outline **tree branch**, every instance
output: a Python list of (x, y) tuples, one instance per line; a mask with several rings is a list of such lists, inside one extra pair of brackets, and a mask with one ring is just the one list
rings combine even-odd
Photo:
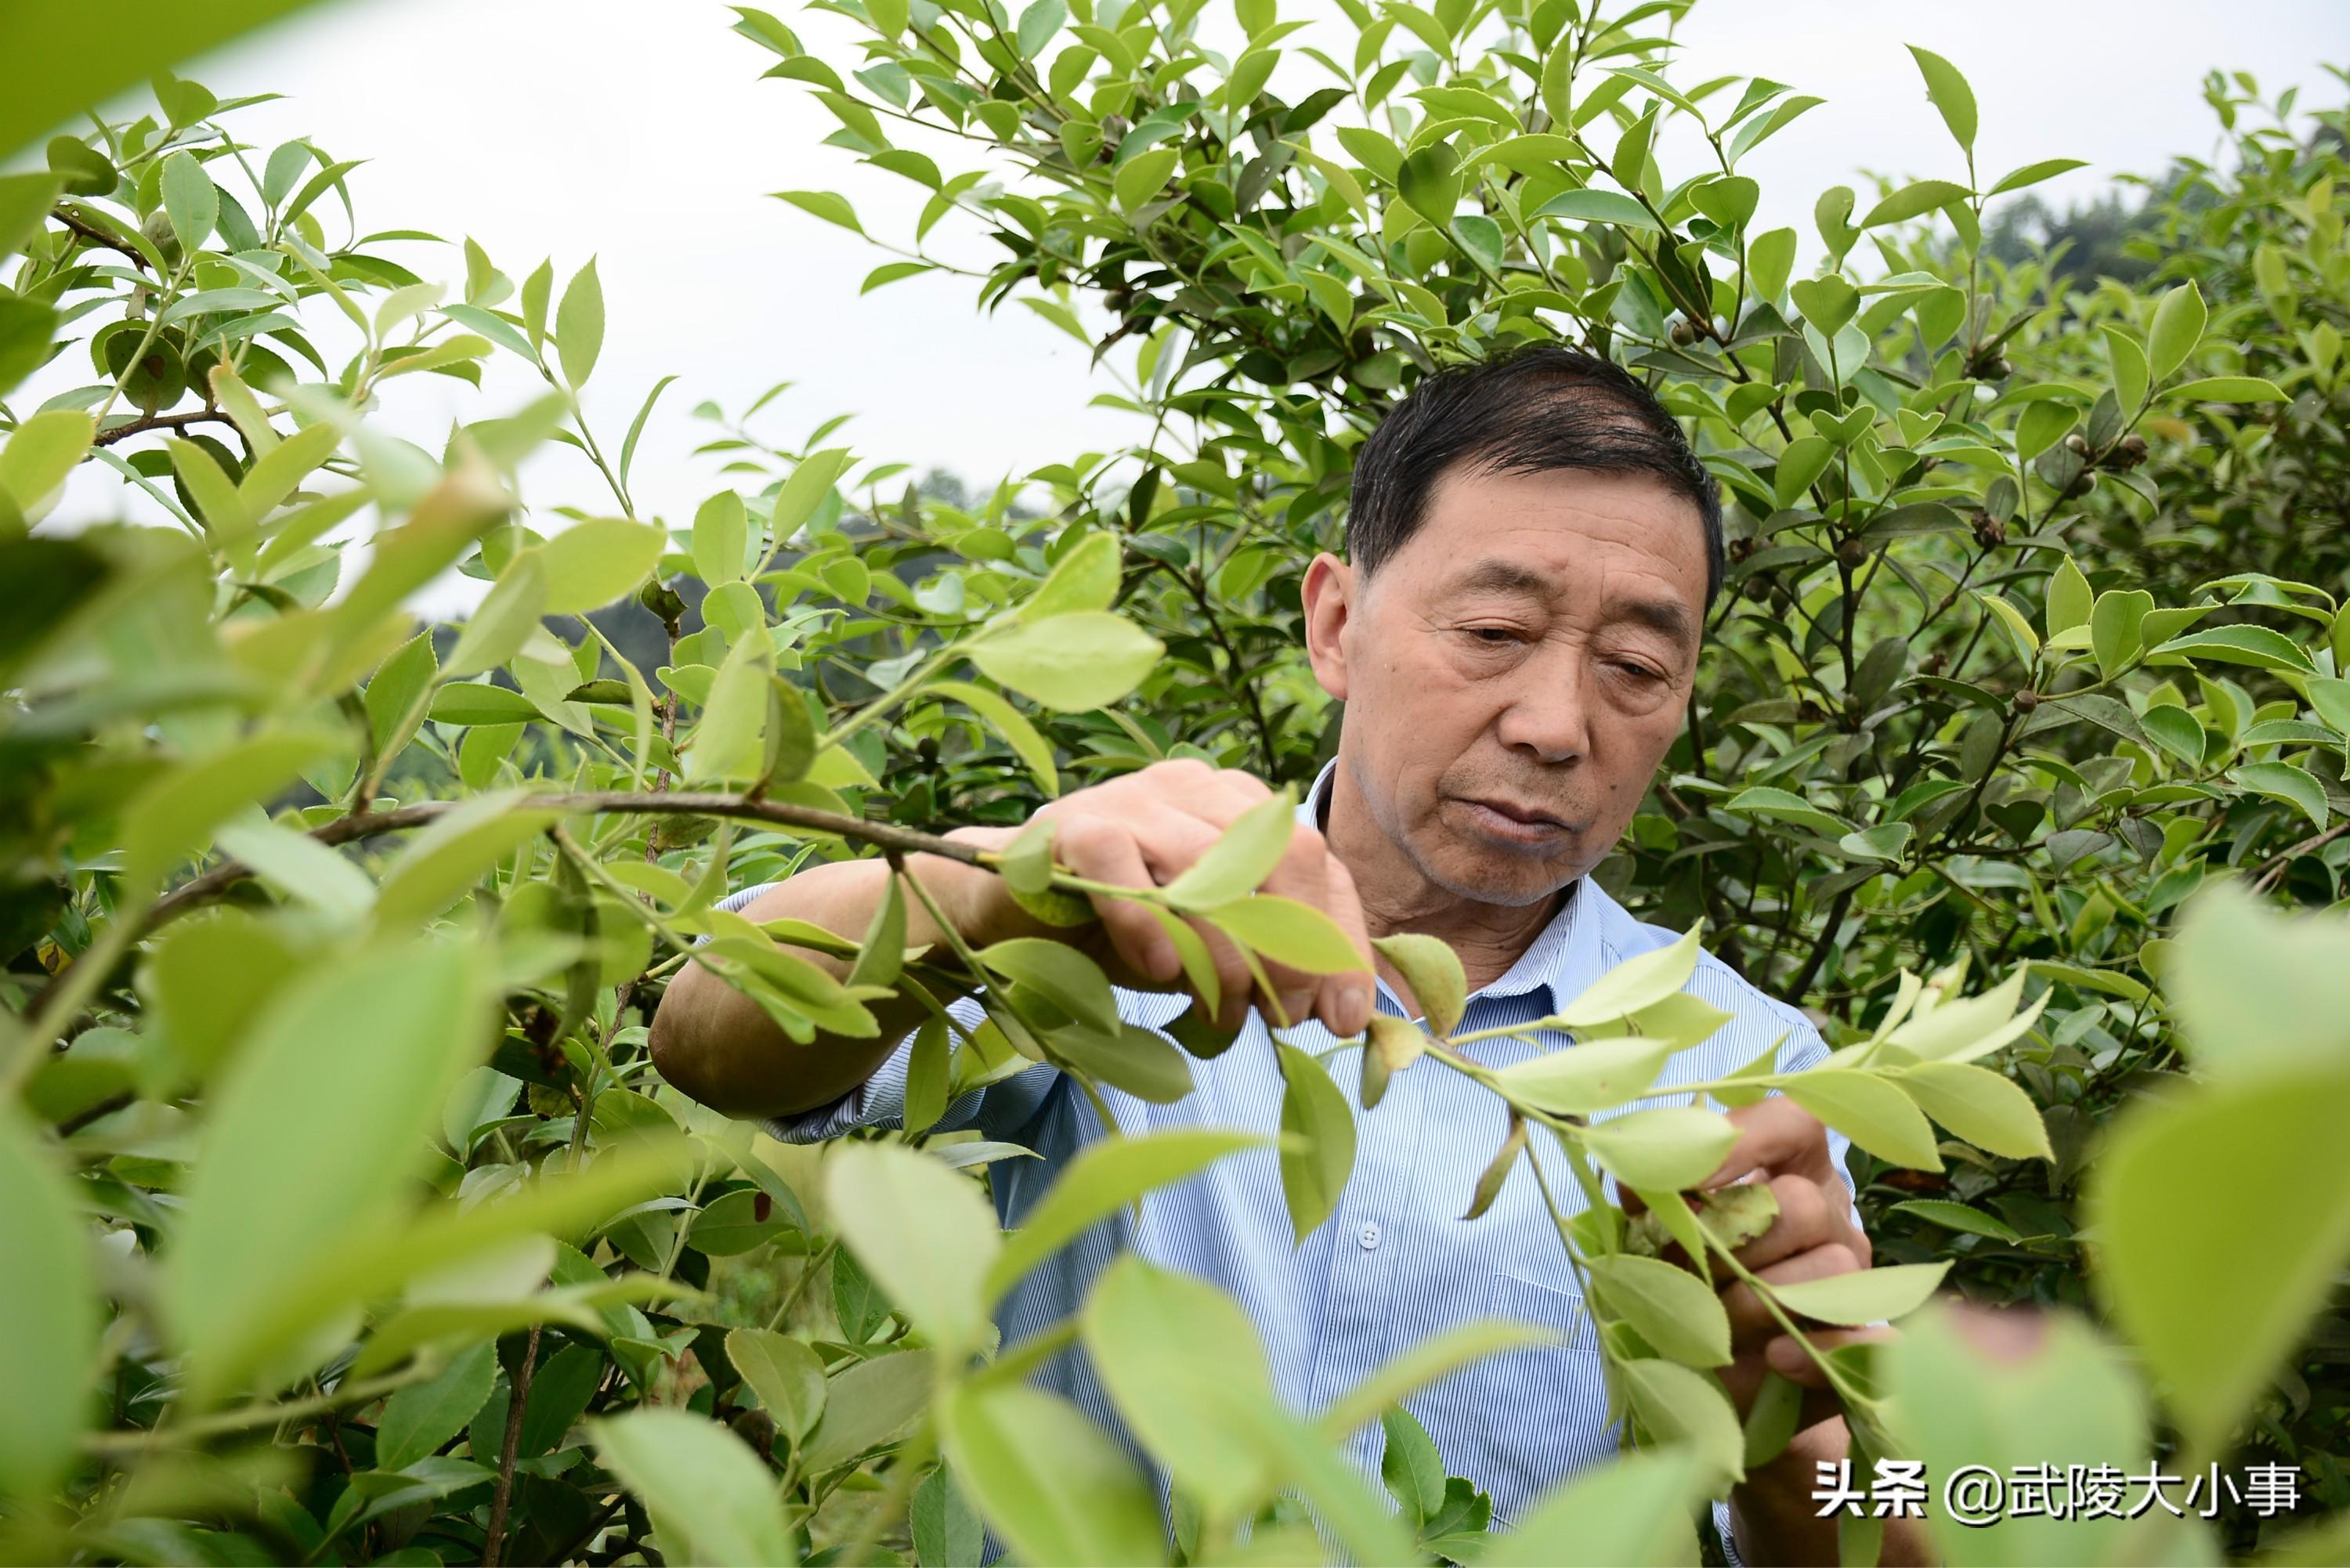
[(176, 414), (160, 414), (134, 420), (101, 431), (93, 440), (92, 446), (103, 447), (135, 435), (163, 429), (183, 429), (196, 424), (212, 422), (234, 424), (234, 420), (225, 413), (212, 409)]
[(127, 257), (142, 271), (151, 270), (146, 258), (136, 250), (123, 244), (118, 239), (65, 209), (57, 209), (50, 212), (49, 218), (93, 244), (116, 252)]
[[(517, 803), (517, 809), (552, 810), (567, 815), (581, 813), (704, 815), (755, 821), (838, 836), (904, 853), (931, 853), (968, 865), (982, 865), (980, 850), (976, 846), (885, 823), (873, 822), (824, 810), (719, 793), (630, 794), (623, 792), (531, 794)], [(315, 842), (331, 847), (359, 839), (426, 826), (468, 803), (458, 801), (436, 801), (338, 818), (307, 835)], [(154, 902), (139, 924), (141, 938), (179, 916), (215, 899), (255, 874), (246, 864), (231, 858)], [(37, 1016), (45, 1001), (60, 988), (82, 959), (78, 958), (59, 969), (26, 1010), (26, 1016)]]

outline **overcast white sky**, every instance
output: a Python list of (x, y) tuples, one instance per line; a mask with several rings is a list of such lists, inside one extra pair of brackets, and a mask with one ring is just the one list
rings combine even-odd
[[(926, 275), (859, 296), (859, 281), (888, 254), (764, 194), (781, 188), (830, 188), (851, 195), (875, 234), (907, 244), (918, 205), (915, 187), (818, 143), (835, 123), (799, 84), (759, 79), (773, 57), (732, 32), (727, 7), (691, 0), (342, 0), (185, 68), (222, 95), (270, 89), (289, 97), (238, 117), (255, 141), (307, 132), (335, 157), (371, 160), (351, 181), (363, 224), (475, 236), (517, 280), (550, 251), (561, 277), (595, 254), (609, 306), (607, 342), (586, 403), (613, 442), (654, 379), (681, 372), (637, 460), (639, 508), (681, 523), (712, 482), (690, 449), (710, 431), (684, 416), (703, 397), (737, 409), (776, 379), (798, 383), (769, 413), (774, 438), (794, 444), (822, 418), (855, 413), (843, 435), (866, 457), (949, 467), (979, 483), (1134, 438), (1128, 417), (1086, 405), (1110, 382), (1089, 369), (1085, 350), (1019, 306), (978, 315), (970, 279)], [(1986, 178), (2043, 156), (2083, 157), (2091, 166), (2042, 189), (2054, 199), (2093, 193), (2115, 173), (2158, 169), (2171, 152), (2210, 153), (2217, 129), (2199, 96), (2202, 72), (2217, 65), (2337, 101), (2319, 60), (2350, 60), (2350, 5), (2324, 0), (1702, 0), (1684, 25), (1683, 79), (1731, 72), (1765, 75), (1828, 99), (1748, 161), (1766, 190), (1766, 215), (1809, 234), (1812, 195), (1863, 168), (1915, 176), (1954, 173), (1957, 157), (1902, 46), (1914, 41), (1948, 56), (1970, 75), (1981, 106), (1979, 162)], [(393, 252), (425, 275), (463, 278), (462, 259), (416, 244)], [(771, 6), (813, 43), (841, 36), (838, 21), (785, 4)], [(443, 412), (408, 431), (435, 448), (449, 411), (486, 412), (452, 382)], [(944, 255), (983, 265), (993, 247), (965, 234), (935, 245)], [(1276, 86), (1299, 92), (1319, 83), (1284, 76)]]

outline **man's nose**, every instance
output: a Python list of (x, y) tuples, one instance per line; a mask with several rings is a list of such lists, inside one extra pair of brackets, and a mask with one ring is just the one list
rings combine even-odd
[(1517, 673), (1517, 684), (1501, 715), (1497, 736), (1508, 749), (1543, 763), (1556, 764), (1577, 761), (1590, 754), (1588, 661), (1578, 652), (1562, 649), (1557, 654), (1530, 660)]

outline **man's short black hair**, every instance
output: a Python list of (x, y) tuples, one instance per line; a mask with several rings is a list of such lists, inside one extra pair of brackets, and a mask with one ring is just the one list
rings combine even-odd
[(1427, 377), (1387, 415), (1357, 454), (1347, 533), (1348, 556), (1367, 575), (1375, 573), (1421, 525), (1430, 493), (1440, 477), (1457, 467), (1493, 473), (1534, 473), (1572, 470), (1651, 476), (1694, 506), (1704, 531), (1709, 607), (1719, 591), (1723, 573), (1723, 535), (1718, 483), (1697, 457), (1677, 421), (1639, 381), (1604, 358), (1555, 344), (1535, 344), (1489, 359), (1448, 368)]

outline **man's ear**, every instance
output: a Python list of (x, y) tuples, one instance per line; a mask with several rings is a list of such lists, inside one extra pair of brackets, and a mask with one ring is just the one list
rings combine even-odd
[(1348, 700), (1347, 665), (1344, 637), (1357, 608), (1356, 598), (1362, 581), (1357, 568), (1326, 551), (1314, 558), (1303, 581), (1302, 595), (1307, 649), (1311, 665), (1323, 689), (1333, 698), (1341, 701)]

